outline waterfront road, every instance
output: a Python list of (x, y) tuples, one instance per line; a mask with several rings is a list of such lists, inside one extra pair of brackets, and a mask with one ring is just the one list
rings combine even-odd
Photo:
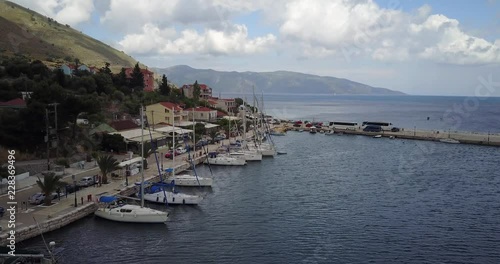
[[(18, 190), (15, 195), (16, 207), (17, 211), (15, 224), (17, 229), (36, 224), (35, 219), (39, 224), (46, 220), (68, 212), (74, 209), (75, 205), (75, 193), (64, 195), (59, 199), (55, 199), (52, 205), (47, 207), (43, 205), (30, 205), (28, 201), (29, 197), (41, 191), (32, 178), (31, 180), (35, 184), (27, 186), (22, 186), (22, 190)], [(124, 178), (118, 179), (113, 179), (108, 175), (109, 184), (104, 184), (98, 187), (93, 186), (85, 188), (76, 192), (77, 207), (81, 205), (83, 197), (83, 204), (90, 203), (87, 200), (88, 195), (92, 195), (92, 203), (96, 196), (106, 193), (111, 194), (126, 188)], [(92, 167), (84, 170), (70, 170), (70, 172), (75, 175), (77, 181), (86, 176), (91, 176), (99, 174), (99, 168), (88, 162), (85, 167)], [(148, 157), (148, 164), (150, 164), (144, 173), (146, 179), (158, 174), (156, 163), (154, 155)], [(0, 225), (2, 229), (0, 233), (8, 232), (9, 213), (6, 211), (4, 215), (0, 220)], [(187, 154), (183, 154), (175, 157), (175, 167), (187, 162)], [(128, 177), (129, 186), (133, 185), (141, 180), (141, 173)], [(8, 195), (2, 195), (0, 198), (0, 206), (8, 209), (10, 205), (6, 203), (10, 201)], [(173, 166), (173, 160), (162, 158), (163, 168), (168, 168)], [(64, 176), (63, 181), (72, 184), (72, 178), (70, 173)], [(210, 145), (208, 150), (212, 151), (219, 147), (219, 145)], [(229, 144), (228, 140), (225, 140), (224, 144)], [(196, 152), (197, 156), (199, 156), (199, 151)]]

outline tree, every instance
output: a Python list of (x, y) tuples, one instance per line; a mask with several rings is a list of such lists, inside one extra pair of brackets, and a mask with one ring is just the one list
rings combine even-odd
[(53, 173), (49, 173), (44, 175), (44, 178), (43, 183), (38, 176), (38, 180), (36, 182), (39, 187), (40, 187), (41, 191), (45, 196), (44, 203), (47, 206), (51, 205), (52, 199), (52, 193), (54, 193), (58, 188), (63, 186), (65, 184), (61, 181), (62, 177), (63, 176), (57, 176)]
[(193, 100), (194, 98), (195, 102), (198, 102), (201, 94), (201, 90), (199, 85), (197, 81), (197, 79), (193, 85)]
[(97, 163), (102, 175), (102, 181), (103, 185), (108, 183), (107, 174), (108, 174), (116, 170), (120, 169), (118, 161), (111, 155), (102, 155), (104, 156), (99, 156), (97, 159)]
[(123, 136), (122, 136), (118, 134), (114, 134), (108, 135), (110, 134), (104, 134), (102, 138), (101, 145), (102, 150), (110, 151), (112, 150), (116, 152), (122, 152), (126, 150), (125, 140), (124, 140)]
[(105, 66), (98, 71), (101, 73), (107, 74), (111, 76), (112, 74), (112, 73), (109, 67), (110, 67), (110, 63), (109, 62), (105, 62)]
[(161, 84), (159, 86), (159, 90), (160, 94), (165, 96), (169, 96), (170, 94), (171, 89), (168, 84), (168, 80), (165, 74), (164, 73), (162, 77)]
[(136, 64), (131, 75), (130, 85), (130, 89), (131, 88), (135, 90), (142, 91), (144, 88), (144, 78), (143, 73), (142, 73), (138, 63), (136, 63)]

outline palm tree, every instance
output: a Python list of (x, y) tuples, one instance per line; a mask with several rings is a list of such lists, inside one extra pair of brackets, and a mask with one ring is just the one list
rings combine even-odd
[(102, 176), (102, 183), (106, 184), (108, 183), (107, 178), (107, 174), (119, 169), (120, 169), (118, 161), (111, 155), (102, 155), (104, 156), (99, 156), (97, 159), (97, 163), (101, 172)]
[(52, 199), (52, 193), (54, 193), (58, 188), (63, 186), (64, 184), (65, 183), (61, 182), (62, 176), (57, 176), (53, 173), (49, 173), (44, 175), (44, 178), (43, 183), (38, 176), (38, 180), (36, 182), (39, 187), (40, 187), (41, 191), (45, 196), (44, 203), (47, 206), (51, 205)]

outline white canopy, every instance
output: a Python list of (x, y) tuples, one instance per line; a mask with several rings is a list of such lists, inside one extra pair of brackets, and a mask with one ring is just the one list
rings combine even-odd
[[(134, 129), (123, 131), (108, 133), (111, 134), (118, 134), (124, 137), (126, 141), (139, 142), (140, 144), (141, 140), (141, 128), (136, 128), (138, 129)], [(151, 131), (151, 135), (150, 134), (149, 130), (143, 130), (144, 135), (143, 140), (144, 142), (148, 142), (152, 139), (150, 138), (152, 137), (153, 140), (161, 138), (165, 138), (165, 135), (162, 134), (154, 131)]]

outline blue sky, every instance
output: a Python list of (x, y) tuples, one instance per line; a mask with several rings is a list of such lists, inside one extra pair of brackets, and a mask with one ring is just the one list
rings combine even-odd
[[(267, 71), (286, 70), (344, 78), (380, 87), (384, 87), (412, 94), (452, 95), (475, 95), (480, 79), (490, 76), (500, 83), (500, 0), (465, 1), (442, 0), (438, 1), (396, 0), (274, 0), (235, 1), (231, 0), (101, 0), (75, 0), (71, 1), (55, 0), (15, 0), (15, 2), (70, 25), (93, 37), (124, 51), (149, 67), (166, 67), (183, 64), (198, 68), (207, 68), (230, 71)], [(500, 96), (500, 87), (491, 90), (491, 95)]]

